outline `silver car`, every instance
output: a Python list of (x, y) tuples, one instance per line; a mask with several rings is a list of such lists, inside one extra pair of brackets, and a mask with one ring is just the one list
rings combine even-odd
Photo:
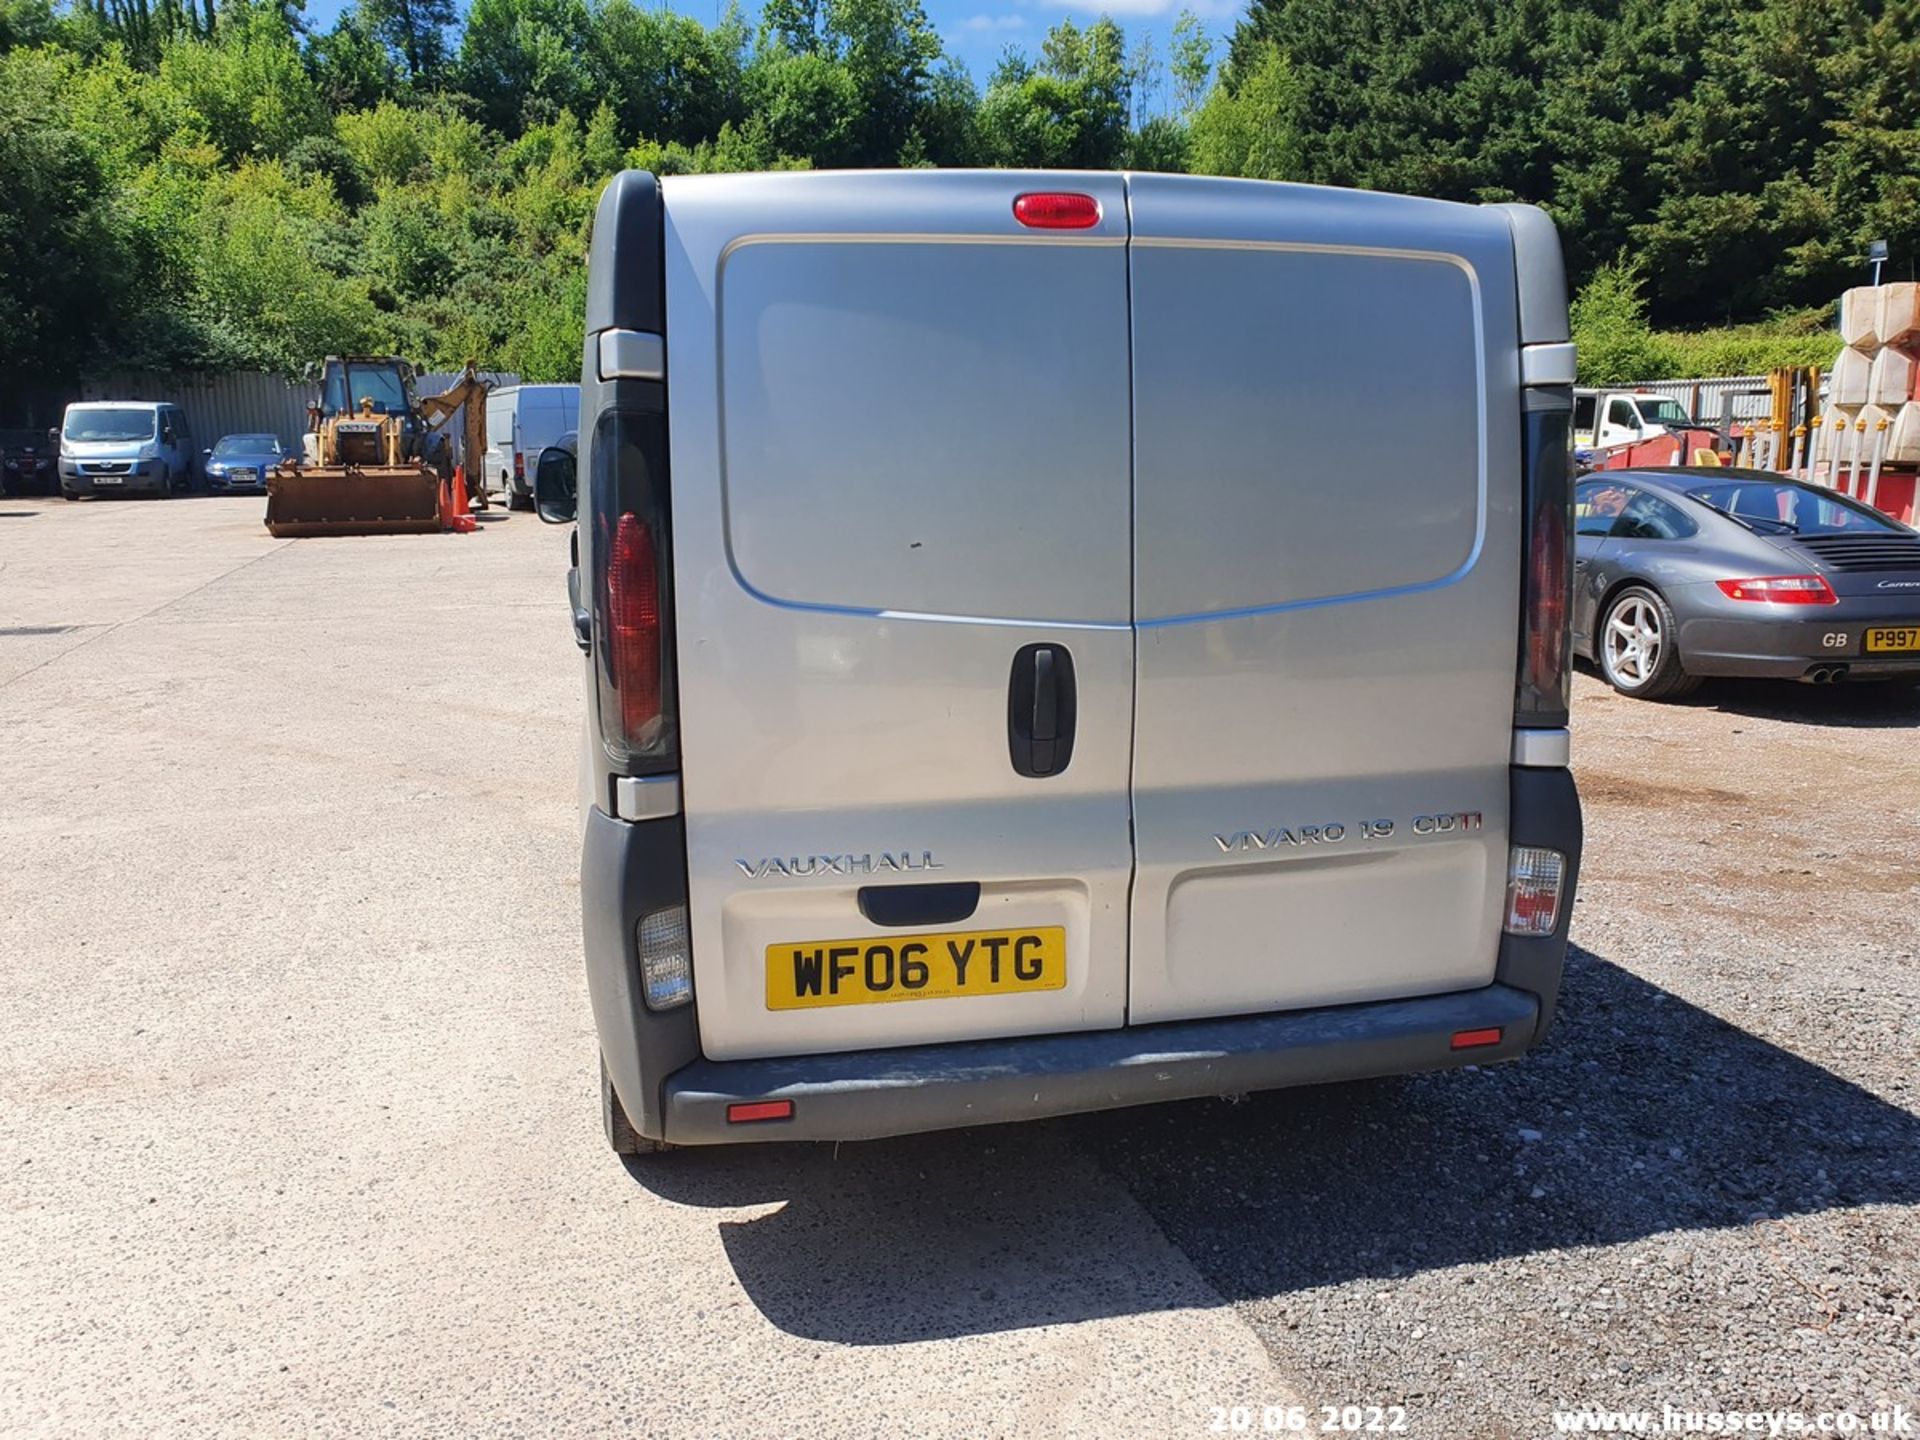
[(855, 1138), (1510, 1059), (1539, 1042), (1556, 1004), (1582, 835), (1567, 746), (1571, 349), (1558, 237), (1538, 209), (1144, 173), (907, 172), (614, 179), (600, 201), (590, 261), (578, 463), (560, 446), (540, 456), (534, 487), (543, 518), (578, 520), (571, 591), (585, 674), (583, 919), (607, 1133), (616, 1151), (719, 1142)]
[(1576, 488), (1574, 643), (1618, 692), (1644, 699), (1677, 699), (1713, 676), (1766, 677), (1821, 684), (1864, 679), (1920, 680), (1920, 534), (1845, 495), (1770, 472), (1708, 467), (1622, 470), (1585, 476)]

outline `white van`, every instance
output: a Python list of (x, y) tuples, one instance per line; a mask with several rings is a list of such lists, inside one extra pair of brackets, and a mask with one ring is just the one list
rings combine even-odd
[(1669, 397), (1646, 391), (1583, 389), (1575, 390), (1574, 445), (1583, 448), (1605, 449), (1678, 431), (1715, 428), (1691, 416), (1683, 405)]
[(499, 494), (508, 508), (522, 508), (529, 502), (532, 470), (538, 454), (562, 435), (577, 428), (580, 386), (572, 384), (522, 384), (489, 391), (486, 403), (487, 450), (484, 460), (484, 489)]
[[(614, 179), (601, 199), (591, 247), (579, 444), (574, 621), (586, 659), (582, 903), (607, 1133), (616, 1151), (747, 1140), (857, 1138), (1510, 1059), (1539, 1042), (1555, 1008), (1582, 839), (1567, 733), (1571, 351), (1559, 240), (1543, 212), (1278, 184), (1147, 174), (928, 171)], [(536, 467), (542, 518), (574, 519), (572, 459), (555, 448)]]

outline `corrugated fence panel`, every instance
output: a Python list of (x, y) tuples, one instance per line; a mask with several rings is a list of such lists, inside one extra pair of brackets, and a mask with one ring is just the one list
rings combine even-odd
[(185, 410), (196, 448), (209, 448), (223, 435), (239, 433), (275, 433), (285, 445), (296, 447), (307, 426), (307, 407), (318, 399), (317, 386), (304, 382), (290, 382), (279, 376), (261, 372), (196, 373), (143, 371), (106, 374), (82, 382), (82, 400), (125, 400), (175, 404)]
[(1769, 380), (1766, 375), (1638, 382), (1633, 385), (1606, 388), (1651, 391), (1679, 401), (1695, 418), (1717, 425), (1727, 413), (1727, 405), (1731, 400), (1733, 420), (1740, 421), (1762, 419), (1771, 416)]

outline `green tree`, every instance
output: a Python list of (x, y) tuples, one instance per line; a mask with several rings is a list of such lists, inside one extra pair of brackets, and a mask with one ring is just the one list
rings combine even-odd
[(1301, 89), (1289, 62), (1276, 45), (1263, 44), (1242, 55), (1233, 75), (1214, 88), (1192, 118), (1189, 155), (1192, 168), (1199, 173), (1272, 180), (1300, 179), (1306, 174), (1305, 146), (1301, 130)]
[(1181, 116), (1188, 116), (1199, 106), (1207, 91), (1214, 64), (1214, 43), (1195, 14), (1184, 7), (1176, 17), (1171, 31), (1170, 70), (1172, 76), (1174, 109)]
[(402, 78), (386, 46), (369, 30), (356, 10), (343, 12), (330, 30), (309, 37), (304, 54), (305, 63), (324, 104), (331, 110), (368, 108), (400, 91)]
[(481, 118), (491, 127), (516, 135), (527, 121), (548, 118), (564, 109), (579, 110), (592, 94), (595, 82), (589, 63), (593, 42), (591, 19), (583, 0), (474, 0), (468, 11), (457, 64), (460, 85), (477, 101)]
[(446, 34), (457, 18), (453, 0), (357, 0), (356, 18), (366, 31), (387, 46), (402, 62), (408, 79), (416, 82), (438, 74), (447, 59)]
[(1102, 19), (1083, 30), (1068, 19), (1053, 27), (1044, 39), (1038, 66), (1018, 54), (1009, 54), (997, 69), (980, 104), (979, 131), (986, 160), (994, 165), (1097, 169), (1115, 167), (1126, 154), (1132, 75), (1128, 66), (1123, 32), (1109, 19)]
[(624, 134), (692, 144), (714, 138), (725, 123), (742, 119), (742, 36), (737, 24), (710, 28), (670, 10), (645, 9), (629, 0), (605, 0), (594, 16), (594, 61), (600, 93), (610, 101)]

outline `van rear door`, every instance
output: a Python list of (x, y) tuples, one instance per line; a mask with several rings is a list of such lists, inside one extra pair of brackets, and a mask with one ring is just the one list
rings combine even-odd
[(681, 758), (696, 1001), (703, 1054), (730, 1059), (1120, 1026), (1125, 1020), (1132, 689), (1126, 203), (1119, 175), (1074, 176), (1070, 187), (1099, 201), (1096, 223), (1077, 229), (1029, 229), (1014, 217), (1019, 194), (1062, 188), (1059, 175), (922, 173), (666, 179), (666, 312)]
[(1492, 981), (1504, 893), (1510, 745), (1520, 595), (1520, 420), (1513, 240), (1499, 212), (1374, 194), (1145, 175), (1130, 177), (1135, 443), (1135, 603), (1138, 628), (1133, 793), (1138, 868), (1132, 899), (1130, 1018), (1135, 1023), (1344, 1003), (1470, 988)]

